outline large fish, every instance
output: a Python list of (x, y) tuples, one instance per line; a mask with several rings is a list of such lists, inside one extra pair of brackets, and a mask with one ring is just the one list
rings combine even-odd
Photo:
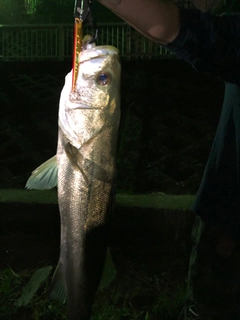
[(71, 72), (67, 75), (60, 99), (59, 114), (59, 131), (57, 156), (52, 158), (35, 170), (27, 183), (27, 188), (36, 189), (50, 189), (56, 184), (56, 174), (58, 170), (58, 198), (61, 221), (61, 242), (59, 262), (54, 281), (56, 284), (62, 278), (66, 292), (67, 302), (67, 312), (69, 320), (89, 320), (95, 293), (100, 281), (105, 260), (107, 243), (108, 209), (112, 195), (115, 171), (117, 138), (120, 116), (120, 67), (118, 50), (111, 46), (97, 46), (89, 43), (81, 53), (79, 59), (80, 63), (75, 92), (71, 93)]

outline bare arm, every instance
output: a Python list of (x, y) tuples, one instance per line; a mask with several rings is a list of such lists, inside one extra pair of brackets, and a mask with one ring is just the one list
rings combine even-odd
[(171, 42), (175, 39), (179, 32), (180, 27), (178, 7), (170, 1), (166, 0), (97, 0), (102, 4), (108, 8), (132, 26), (141, 33), (150, 39), (159, 43), (165, 45)]

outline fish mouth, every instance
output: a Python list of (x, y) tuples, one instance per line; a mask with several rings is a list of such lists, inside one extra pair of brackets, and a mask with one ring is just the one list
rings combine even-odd
[(90, 106), (86, 104), (72, 103), (71, 102), (71, 107), (67, 109), (71, 110), (74, 109), (74, 110), (77, 109), (101, 109), (101, 107)]
[(116, 48), (112, 46), (108, 45), (104, 45), (102, 46), (98, 46), (83, 50), (80, 54), (79, 64), (80, 63), (82, 63), (86, 61), (107, 56), (115, 55), (119, 55), (119, 50)]

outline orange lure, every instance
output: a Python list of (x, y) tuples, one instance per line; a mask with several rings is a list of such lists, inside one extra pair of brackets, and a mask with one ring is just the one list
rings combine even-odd
[(82, 32), (83, 34), (82, 27), (82, 22), (79, 18), (75, 18), (74, 29), (74, 39), (73, 44), (74, 42), (73, 49), (73, 63), (72, 67), (73, 71), (72, 76), (72, 92), (76, 91), (75, 90), (77, 78), (79, 67), (79, 55), (81, 51), (82, 37)]

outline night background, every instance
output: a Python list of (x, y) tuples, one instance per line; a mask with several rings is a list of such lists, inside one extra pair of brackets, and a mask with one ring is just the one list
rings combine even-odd
[[(197, 73), (191, 66), (173, 57), (157, 59), (133, 59), (129, 61), (122, 57), (121, 106), (122, 117), (119, 134), (116, 187), (117, 193), (159, 195), (178, 195), (180, 200), (187, 195), (194, 196), (198, 188), (209, 153), (219, 119), (223, 97), (224, 83), (220, 80), (205, 74)], [(110, 244), (118, 273), (117, 279), (113, 285), (97, 298), (97, 304), (94, 310), (95, 319), (136, 319), (169, 320), (177, 319), (183, 300), (190, 248), (190, 233), (193, 217), (189, 209), (176, 206), (176, 210), (151, 208), (151, 209), (124, 206), (117, 206), (113, 220), (111, 240)], [(71, 58), (60, 61), (6, 61), (0, 59), (1, 76), (0, 83), (0, 189), (8, 189), (10, 197), (19, 189), (24, 189), (27, 180), (33, 170), (56, 153), (58, 128), (57, 124), (59, 96), (64, 83), (64, 78), (71, 68)], [(1, 200), (0, 259), (0, 309), (1, 319), (64, 319), (64, 308), (48, 301), (45, 291), (49, 281), (46, 275), (45, 283), (39, 285), (38, 294), (34, 296), (32, 302), (24, 306), (16, 307), (16, 302), (34, 271), (46, 266), (56, 266), (59, 252), (59, 220), (57, 204), (52, 204), (5, 203)], [(73, 4), (66, 1), (39, 1), (37, 6), (32, 6), (35, 2), (19, 0), (12, 1), (2, 0), (0, 4), (0, 24), (28, 24), (73, 23)], [(120, 22), (117, 17), (97, 3), (94, 3), (93, 12), (97, 22)], [(102, 306), (110, 303), (107, 315)]]

